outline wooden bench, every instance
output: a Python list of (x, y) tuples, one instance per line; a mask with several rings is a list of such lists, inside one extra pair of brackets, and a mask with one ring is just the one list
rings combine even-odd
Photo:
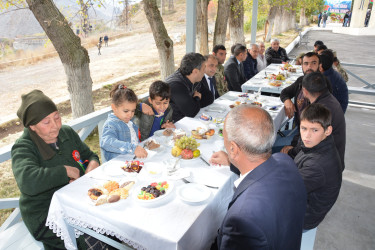
[(21, 215), (19, 208), (19, 198), (9, 198), (5, 199), (0, 199), (0, 209), (6, 209), (15, 208), (15, 209), (3, 224), (0, 228), (0, 249), (5, 250), (22, 250), (20, 249), (35, 250), (44, 249), (43, 244), (40, 242), (35, 240), (26, 227), (22, 220)]

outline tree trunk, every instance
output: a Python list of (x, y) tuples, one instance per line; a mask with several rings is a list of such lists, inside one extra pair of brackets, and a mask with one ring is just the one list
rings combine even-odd
[(230, 12), (229, 17), (229, 24), (230, 34), (231, 44), (239, 43), (243, 44), (245, 43), (244, 32), (244, 11), (243, 0), (231, 0)]
[(173, 11), (174, 9), (174, 5), (173, 0), (168, 0), (168, 8), (169, 12)]
[(227, 25), (229, 16), (230, 0), (219, 0), (218, 3), (218, 7), (215, 25), (215, 28), (213, 42), (213, 46), (221, 44), (221, 45), (225, 45), (226, 37)]
[(94, 111), (94, 108), (92, 98), (92, 80), (90, 75), (89, 64), (90, 61), (87, 50), (81, 46), (80, 38), (75, 35), (65, 18), (51, 0), (26, 0), (29, 7), (57, 51), (64, 67), (65, 72), (67, 76), (68, 91), (70, 93), (73, 118), (76, 118)]
[(208, 11), (207, 13), (208, 7), (208, 0), (197, 0), (196, 8), (197, 18), (197, 38), (198, 42), (197, 42), (199, 54), (200, 52), (202, 55), (206, 55), (209, 53), (208, 44)]
[(305, 8), (302, 7), (300, 11), (300, 20), (299, 22), (301, 26), (306, 26), (308, 24), (307, 19), (305, 13)]
[(156, 0), (143, 0), (145, 13), (152, 30), (155, 42), (158, 49), (159, 57), (161, 68), (161, 77), (163, 80), (168, 76), (174, 72), (174, 59), (173, 42), (168, 35), (167, 31), (165, 27), (159, 11), (157, 7)]
[(274, 26), (274, 24), (277, 12), (278, 12), (278, 7), (276, 6), (272, 6), (269, 11), (269, 14), (267, 20), (269, 24), (268, 28), (268, 32), (267, 32), (265, 41), (268, 42), (271, 40), (271, 36)]
[(274, 24), (272, 32), (272, 35), (279, 35), (277, 34), (281, 33), (281, 27), (283, 11), (283, 8), (281, 8), (278, 6), (277, 8), (276, 6), (276, 11), (274, 19)]

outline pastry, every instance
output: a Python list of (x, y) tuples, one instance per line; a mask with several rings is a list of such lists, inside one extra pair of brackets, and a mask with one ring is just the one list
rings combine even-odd
[(147, 141), (145, 144), (146, 147), (150, 150), (152, 150), (160, 147), (160, 144), (156, 143), (155, 141), (151, 139), (152, 140)]
[(113, 203), (119, 201), (121, 197), (118, 195), (115, 194), (113, 195), (108, 196), (107, 200), (109, 203)]
[(108, 190), (108, 192), (110, 192), (114, 190), (119, 188), (119, 184), (115, 181), (109, 181), (107, 182), (103, 185), (106, 190)]
[(184, 130), (180, 129), (176, 129), (173, 133), (173, 140), (175, 140), (179, 139), (187, 134), (186, 133)]
[(121, 199), (126, 199), (129, 195), (129, 193), (127, 189), (123, 188), (119, 188), (119, 189), (114, 190), (108, 194), (108, 198), (109, 197), (112, 195), (119, 195)]
[(97, 200), (100, 196), (102, 196), (104, 192), (101, 189), (97, 188), (91, 188), (93, 189), (89, 189), (88, 192), (89, 197), (93, 200)]
[(164, 130), (163, 133), (164, 136), (171, 136), (173, 134), (173, 130), (169, 128), (168, 128)]
[(135, 183), (134, 181), (130, 181), (123, 183), (120, 187), (120, 188), (124, 188), (125, 189), (130, 190)]
[(108, 203), (107, 197), (108, 199), (107, 195), (103, 195), (101, 196), (97, 199), (97, 200), (95, 204), (97, 206), (107, 203)]

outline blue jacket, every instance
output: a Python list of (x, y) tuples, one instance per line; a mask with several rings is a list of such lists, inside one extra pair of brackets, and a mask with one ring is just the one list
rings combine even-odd
[(332, 67), (323, 73), (329, 80), (331, 84), (332, 88), (332, 92), (333, 96), (337, 99), (341, 106), (344, 113), (345, 113), (348, 105), (348, 89), (346, 83), (339, 73), (335, 71)]
[(306, 193), (304, 184), (301, 176), (298, 172), (297, 166), (289, 156), (281, 153), (277, 153), (272, 155), (268, 160), (260, 165), (247, 175), (238, 186), (228, 207), (227, 213), (219, 230), (217, 241), (218, 249), (242, 250), (243, 249), (287, 249), (289, 250), (300, 249), (304, 218), (306, 207)]
[(249, 80), (258, 73), (257, 66), (257, 59), (253, 59), (250, 53), (248, 51), (247, 53), (247, 57), (245, 61), (243, 62), (244, 72), (246, 79)]
[[(131, 134), (129, 129), (125, 122), (121, 120), (112, 113), (108, 115), (108, 118), (104, 124), (103, 129), (102, 136), (100, 139), (100, 147), (104, 154), (106, 161), (108, 161), (117, 156), (123, 154), (134, 154), (135, 149), (139, 145), (131, 143)], [(133, 122), (133, 127), (137, 135), (138, 141), (139, 143), (138, 132), (138, 127)]]

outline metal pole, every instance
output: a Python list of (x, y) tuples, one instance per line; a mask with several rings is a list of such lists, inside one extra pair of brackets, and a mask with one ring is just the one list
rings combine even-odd
[(187, 1), (186, 2), (186, 53), (193, 52), (195, 52), (196, 38), (196, 0), (191, 1), (191, 0)]
[(257, 22), (258, 4), (258, 0), (253, 0), (252, 18), (251, 31), (251, 43), (256, 43), (256, 38), (257, 26)]

